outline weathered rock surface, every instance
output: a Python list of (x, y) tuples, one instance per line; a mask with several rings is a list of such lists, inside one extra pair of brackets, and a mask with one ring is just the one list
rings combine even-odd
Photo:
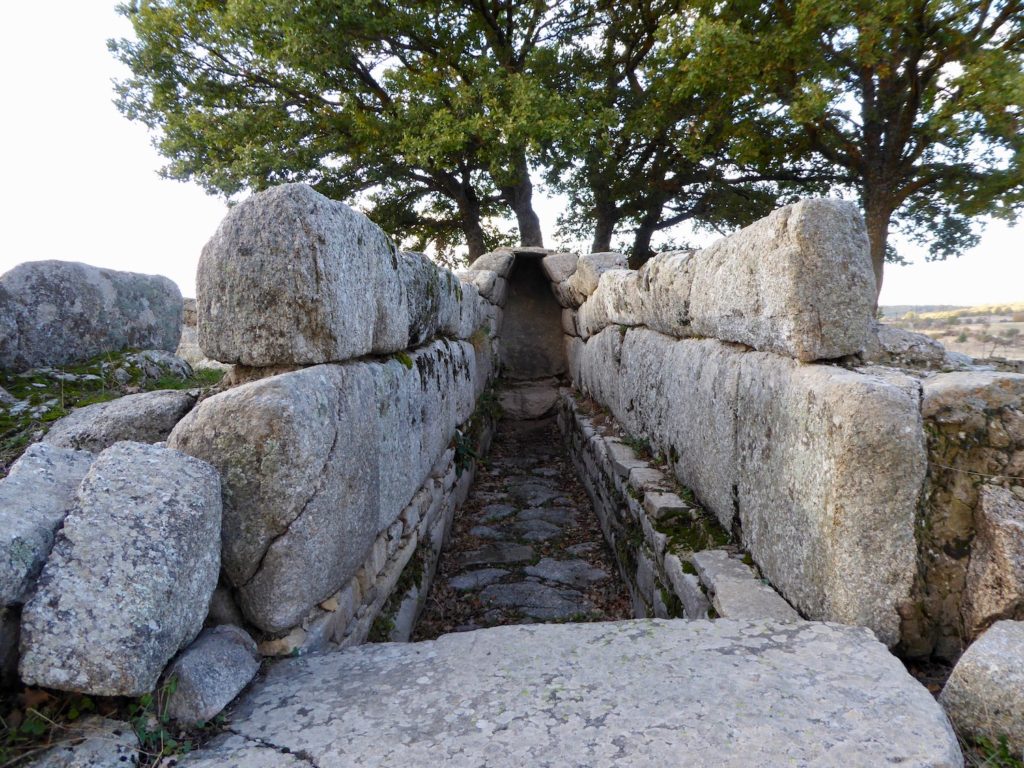
[(187, 391), (173, 390), (160, 390), (125, 396), (108, 402), (97, 403), (77, 409), (54, 424), (42, 441), (55, 446), (97, 453), (120, 441), (155, 443), (165, 440), (175, 426), (196, 403), (196, 395)]
[(172, 719), (188, 725), (211, 720), (225, 708), (255, 676), (260, 666), (260, 659), (255, 642), (245, 631), (235, 626), (225, 625), (204, 630), (195, 641), (177, 657), (164, 673), (165, 679), (177, 681), (174, 691), (168, 699), (166, 713)]
[(1010, 748), (1015, 755), (1024, 752), (1024, 621), (1000, 621), (995, 624), (968, 648), (955, 667), (940, 695), (940, 699), (954, 725), (961, 734), (973, 739), (987, 738), (997, 745), (1001, 737), (1006, 737)]
[(444, 329), (460, 332), (461, 283), (450, 271), (436, 267), (424, 255), (399, 251), (389, 237), (363, 215), (341, 203), (330, 200), (303, 184), (285, 184), (254, 195), (231, 210), (203, 252), (197, 275), (197, 305), (200, 345), (206, 355), (219, 361), (255, 366), (336, 362), (368, 354), (396, 352), (427, 339)]
[(964, 596), (963, 614), (969, 635), (977, 634), (998, 618), (1024, 618), (1024, 501), (1008, 489), (984, 484), (980, 490), (980, 502), (976, 519), (976, 536), (972, 545)]
[(608, 328), (589, 340), (581, 356), (580, 381), (583, 389), (609, 409), (627, 432), (649, 439), (652, 449), (666, 456), (677, 477), (729, 531), (738, 511), (745, 544), (766, 577), (804, 616), (870, 626), (890, 645), (899, 638), (900, 608), (909, 597), (915, 571), (914, 521), (925, 470), (925, 452), (917, 382), (894, 372), (858, 373), (831, 366), (807, 366), (780, 355), (743, 351), (713, 340), (675, 340), (649, 330)]
[(580, 256), (577, 261), (575, 270), (566, 280), (570, 286), (582, 296), (590, 296), (597, 288), (600, 277), (606, 271), (614, 269), (625, 269), (628, 265), (628, 261), (625, 255), (617, 252), (601, 252)]
[(72, 724), (60, 738), (61, 743), (49, 749), (29, 764), (33, 768), (125, 768), (138, 765), (140, 744), (137, 736), (130, 723), (97, 716), (88, 716)]
[(567, 252), (550, 254), (542, 258), (542, 267), (549, 280), (553, 283), (559, 283), (568, 280), (576, 271), (579, 258), (577, 254)]
[(875, 323), (873, 331), (869, 333), (863, 357), (866, 362), (912, 368), (939, 369), (946, 365), (946, 351), (941, 343), (927, 336), (883, 323)]
[(226, 733), (215, 738), (201, 751), (190, 753), (177, 760), (177, 766), (192, 768), (310, 768), (310, 763), (300, 757), (286, 753), (273, 747), (265, 746), (258, 740), (250, 740), (231, 733)]
[(221, 509), (220, 481), (213, 467), (173, 450), (124, 441), (99, 454), (78, 490), (78, 508), (68, 515), (40, 578), (36, 594), (23, 608), (20, 673), (25, 683), (98, 695), (137, 696), (152, 690), (167, 661), (199, 633), (218, 576)]
[(927, 465), (916, 381), (898, 374), (864, 375), (829, 366), (805, 366), (775, 355), (750, 353), (742, 355), (738, 393), (737, 426), (737, 498), (744, 543), (762, 572), (783, 595), (806, 616), (871, 627), (882, 641), (892, 646), (900, 637), (900, 607), (909, 597), (916, 569), (915, 515)]
[(503, 412), (507, 417), (515, 419), (535, 419), (544, 417), (552, 413), (558, 398), (558, 380), (544, 380), (538, 382), (534, 381), (508, 385), (500, 392), (500, 402)]
[(223, 563), (228, 580), (239, 590), (241, 608), (252, 623), (268, 632), (282, 632), (298, 623), (314, 605), (328, 598), (355, 574), (378, 533), (391, 525), (423, 483), (436, 460), (445, 452), (457, 425), (470, 418), (475, 400), (473, 348), (466, 342), (439, 341), (387, 362), (318, 366), (255, 381), (206, 399), (176, 427), (167, 444), (209, 462), (219, 469), (225, 484)]
[(174, 351), (178, 344), (182, 320), (182, 297), (176, 285), (169, 278), (98, 268), (79, 263), (52, 260), (22, 263), (0, 277), (0, 368), (17, 370), (82, 361), (105, 352), (133, 349), (158, 349)]
[[(741, 343), (762, 351), (772, 351), (804, 361), (838, 358), (862, 351), (872, 330), (875, 289), (865, 228), (856, 205), (838, 200), (807, 200), (779, 209), (767, 217), (701, 251), (660, 253), (637, 271), (621, 271), (623, 264), (606, 271), (586, 294), (593, 294), (580, 309), (580, 333), (586, 338), (610, 324), (641, 325), (680, 338), (696, 336)], [(583, 256), (573, 281), (585, 274)]]
[(482, 255), (473, 261), (469, 266), (469, 270), (480, 271), (484, 270), (493, 272), (498, 276), (503, 278), (508, 276), (515, 259), (515, 252), (511, 249), (500, 249)]
[(756, 579), (748, 566), (730, 557), (724, 550), (704, 550), (693, 554), (693, 561), (701, 580), (706, 586), (712, 597), (712, 604), (719, 617), (737, 619), (770, 619), (778, 621), (799, 621), (801, 616), (772, 589)]
[[(917, 656), (935, 655), (954, 661), (986, 623), (984, 617), (994, 605), (980, 607), (998, 594), (1013, 595), (1014, 588), (990, 590), (973, 609), (968, 607), (968, 571), (973, 561), (979, 522), (983, 524), (987, 517), (982, 508), (982, 490), (996, 483), (1011, 486), (1018, 481), (1000, 479), (1024, 475), (1024, 375), (989, 371), (939, 373), (922, 379), (922, 415), (926, 432), (929, 468), (923, 503), (919, 546), (920, 576), (914, 590), (914, 604), (919, 608), (905, 620), (906, 653)], [(982, 554), (974, 568), (977, 577), (997, 564)], [(998, 614), (989, 618), (1024, 618), (1024, 615)], [(1001, 561), (1009, 567), (1014, 559), (1009, 550), (1002, 549), (1009, 558)], [(1002, 574), (1012, 578), (1012, 567)]]
[(76, 490), (95, 458), (87, 453), (38, 444), (29, 447), (12, 467), (7, 477), (0, 481), (0, 608), (23, 603), (31, 595), (35, 582), (53, 546), (54, 534), (76, 503)]
[[(949, 768), (963, 764), (956, 739), (937, 703), (866, 630), (826, 625), (719, 620), (714, 622), (638, 621), (596, 624), (514, 626), (450, 635), (426, 643), (369, 645), (337, 653), (280, 662), (248, 692), (236, 708), (231, 730), (251, 742), (296, 754), (324, 768), (339, 766), (542, 765), (634, 766), (871, 765), (895, 764)], [(188, 758), (185, 764), (207, 765), (239, 744), (217, 744)]]

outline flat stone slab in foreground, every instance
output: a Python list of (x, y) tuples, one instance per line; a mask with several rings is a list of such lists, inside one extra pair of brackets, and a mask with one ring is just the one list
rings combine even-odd
[(241, 766), (269, 764), (270, 753), (288, 754), (295, 766), (391, 766), (761, 766), (963, 766), (957, 741), (940, 707), (866, 629), (816, 623), (790, 624), (722, 619), (715, 621), (632, 621), (590, 624), (508, 626), (449, 635), (424, 643), (364, 645), (347, 651), (280, 662), (244, 696), (231, 719), (233, 732), (180, 762), (180, 766)]

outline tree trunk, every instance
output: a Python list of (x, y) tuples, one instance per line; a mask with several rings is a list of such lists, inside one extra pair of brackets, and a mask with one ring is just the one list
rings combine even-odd
[(518, 159), (517, 164), (518, 181), (513, 185), (500, 188), (502, 198), (509, 204), (516, 216), (522, 246), (543, 247), (543, 238), (539, 219), (532, 207), (532, 194), (533, 190), (526, 159), (524, 154)]
[(591, 247), (591, 253), (611, 251), (611, 241), (618, 218), (614, 203), (607, 201), (599, 200), (595, 205), (594, 211), (595, 223), (594, 237)]
[(633, 269), (637, 269), (654, 255), (651, 245), (651, 241), (661, 215), (661, 204), (654, 210), (649, 210), (642, 218), (635, 232), (633, 246), (629, 259), (629, 266)]
[(876, 303), (882, 287), (884, 268), (892, 207), (881, 193), (866, 188), (864, 192), (865, 222), (869, 240), (870, 253), (876, 286)]
[(479, 217), (472, 219), (468, 219), (464, 217), (461, 224), (461, 228), (466, 238), (468, 249), (468, 260), (471, 262), (486, 252), (485, 238), (483, 229), (480, 223)]
[(486, 252), (485, 236), (481, 221), (481, 211), (479, 201), (471, 188), (463, 188), (456, 197), (455, 201), (459, 211), (460, 219), (460, 228), (463, 232), (468, 246), (468, 260), (472, 261)]

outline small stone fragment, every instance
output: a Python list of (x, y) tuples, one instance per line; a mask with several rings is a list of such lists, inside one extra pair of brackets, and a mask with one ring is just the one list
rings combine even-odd
[(1010, 748), (1015, 755), (1024, 752), (1024, 621), (999, 621), (991, 627), (968, 648), (955, 667), (940, 696), (940, 700), (957, 730), (962, 734), (972, 739), (986, 738), (996, 745), (1002, 737), (1006, 737)]
[(224, 709), (253, 678), (259, 669), (260, 659), (255, 642), (239, 627), (225, 625), (206, 630), (169, 666), (164, 675), (165, 679), (177, 681), (167, 704), (167, 714), (174, 720), (188, 725), (211, 720)]

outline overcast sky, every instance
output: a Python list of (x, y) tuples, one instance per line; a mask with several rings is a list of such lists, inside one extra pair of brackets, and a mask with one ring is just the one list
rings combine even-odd
[[(54, 2), (9, 3), (2, 15), (0, 66), (3, 78), (4, 116), (0, 123), (0, 143), (5, 157), (2, 202), (0, 273), (23, 261), (47, 259), (75, 260), (106, 267), (167, 275), (178, 283), (185, 295), (194, 295), (194, 276), (199, 253), (225, 213), (224, 203), (191, 184), (162, 180), (156, 174), (161, 162), (144, 127), (124, 120), (112, 104), (111, 79), (121, 73), (106, 48), (106, 39), (127, 35), (131, 28), (114, 11), (114, 3), (106, 0), (58, 0)], [(1024, 301), (1024, 228), (993, 224), (976, 250), (948, 263), (926, 263), (919, 251), (912, 267), (887, 266), (882, 304), (970, 304)], [(544, 201), (538, 206), (548, 237), (553, 239), (557, 205)]]

